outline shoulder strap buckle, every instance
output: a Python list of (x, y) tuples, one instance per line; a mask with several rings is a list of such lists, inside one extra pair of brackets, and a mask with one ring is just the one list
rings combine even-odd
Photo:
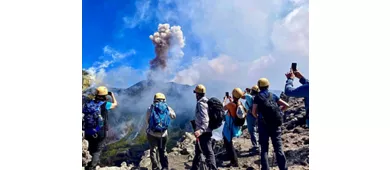
[(98, 136), (98, 134), (96, 133), (93, 135), (91, 136), (96, 139)]

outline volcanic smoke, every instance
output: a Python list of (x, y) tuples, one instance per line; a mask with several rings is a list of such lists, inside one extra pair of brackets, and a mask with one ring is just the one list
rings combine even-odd
[(148, 37), (152, 40), (152, 41), (155, 47), (155, 51), (156, 57), (152, 60), (150, 62), (150, 67), (151, 71), (160, 70), (164, 70), (167, 66), (168, 55), (168, 51), (173, 48), (173, 49), (177, 49), (177, 46), (179, 50), (172, 50), (171, 52), (173, 56), (177, 57), (181, 57), (185, 54), (180, 50), (185, 46), (184, 40), (183, 33), (180, 26), (172, 26), (171, 28), (169, 24), (159, 24), (158, 27), (158, 31)]

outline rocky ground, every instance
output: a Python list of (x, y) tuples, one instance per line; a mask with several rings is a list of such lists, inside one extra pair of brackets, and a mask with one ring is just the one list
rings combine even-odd
[[(289, 169), (300, 169), (309, 169), (309, 135), (308, 130), (301, 127), (297, 127), (291, 130), (285, 130), (283, 135), (284, 149), (286, 157), (288, 161)], [(225, 152), (223, 146), (223, 142), (216, 142), (215, 151), (217, 159), (217, 164), (220, 170), (249, 169), (260, 169), (259, 166), (260, 162), (259, 151), (255, 152), (249, 151), (251, 147), (250, 137), (246, 129), (241, 137), (234, 140), (234, 145), (237, 151), (239, 163), (239, 167), (237, 168), (229, 167), (230, 161), (224, 160)], [(194, 155), (195, 138), (191, 133), (186, 133), (178, 144), (168, 155), (171, 169), (190, 169)], [(151, 164), (148, 151), (146, 151), (140, 163), (140, 167), (151, 169)], [(269, 161), (272, 169), (278, 169), (277, 166), (273, 151), (272, 144), (270, 144)]]
[[(294, 170), (302, 170), (309, 169), (309, 130), (304, 125), (304, 107), (302, 99), (290, 98), (286, 97), (282, 93), (281, 98), (289, 103), (291, 106), (285, 113), (285, 122), (283, 128), (283, 134), (282, 138), (284, 147), (284, 151), (288, 162), (289, 169)], [(230, 162), (224, 159), (225, 152), (223, 146), (223, 142), (216, 140), (215, 149), (217, 164), (220, 170), (251, 169), (259, 169), (260, 160), (259, 151), (254, 152), (248, 151), (251, 147), (250, 136), (245, 128), (241, 137), (234, 139), (234, 145), (237, 151), (239, 163), (239, 168), (228, 167)], [(182, 170), (183, 169), (190, 169), (194, 155), (195, 141), (195, 137), (190, 133), (185, 133), (174, 148), (172, 148), (168, 155), (170, 169)], [(141, 169), (151, 169), (151, 164), (149, 150), (146, 150), (142, 156), (141, 161), (138, 166), (128, 165), (124, 162), (120, 167), (106, 167), (102, 168), (98, 167), (97, 169), (104, 170), (112, 170), (116, 169), (118, 170)], [(273, 151), (272, 143), (270, 140), (269, 159), (271, 169), (278, 169), (277, 166)], [(84, 147), (85, 142), (83, 139), (83, 164), (89, 160)]]

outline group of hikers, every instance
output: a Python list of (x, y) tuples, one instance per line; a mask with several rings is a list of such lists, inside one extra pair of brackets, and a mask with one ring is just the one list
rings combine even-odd
[[(231, 97), (227, 92), (222, 102), (214, 97), (210, 98), (206, 97), (206, 88), (203, 84), (198, 84), (193, 91), (197, 103), (195, 108), (194, 119), (191, 121), (196, 139), (195, 146), (195, 155), (193, 159), (191, 170), (198, 170), (203, 162), (208, 169), (217, 170), (217, 168), (213, 146), (212, 132), (223, 125), (223, 136), (224, 146), (226, 150), (226, 156), (230, 161), (230, 166), (238, 167), (238, 160), (236, 151), (233, 145), (233, 137), (239, 137), (242, 133), (242, 127), (246, 122), (252, 145), (251, 151), (255, 153), (260, 152), (262, 170), (269, 170), (268, 158), (269, 138), (271, 138), (279, 169), (284, 170), (288, 169), (286, 158), (283, 151), (282, 137), (283, 111), (289, 107), (288, 103), (269, 91), (270, 83), (267, 78), (260, 78), (252, 88), (248, 88), (244, 91), (239, 88), (234, 88)], [(96, 89), (95, 99), (83, 105), (83, 129), (85, 132), (85, 137), (89, 142), (89, 150), (92, 156), (92, 160), (86, 167), (86, 169), (93, 169), (99, 164), (99, 159), (107, 132), (106, 123), (108, 110), (115, 108), (118, 104), (113, 93), (108, 92), (107, 87), (101, 86)], [(162, 170), (167, 170), (169, 166), (166, 148), (168, 136), (168, 129), (171, 120), (176, 118), (175, 111), (167, 104), (165, 95), (162, 93), (155, 93), (153, 102), (147, 110), (146, 115), (147, 130), (146, 130), (148, 142), (150, 146), (150, 157), (152, 165), (152, 169), (159, 169), (159, 163)], [(297, 70), (291, 71), (285, 74), (287, 79), (284, 92), (287, 96), (304, 98), (306, 114), (306, 123), (307, 129), (309, 124), (309, 81)], [(301, 86), (294, 88), (293, 83), (295, 77), (299, 79)], [(111, 96), (113, 102), (107, 101), (107, 96)], [(244, 105), (239, 99), (245, 99)], [(257, 127), (258, 136), (254, 135)], [(205, 161), (201, 161), (203, 154)]]

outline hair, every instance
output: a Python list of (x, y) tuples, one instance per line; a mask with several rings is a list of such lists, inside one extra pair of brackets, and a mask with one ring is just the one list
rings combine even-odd
[(250, 94), (253, 95), (255, 95), (259, 92), (252, 90), (251, 90)]
[(233, 103), (238, 104), (239, 98), (237, 98), (233, 96)]
[(266, 90), (270, 87), (269, 86), (265, 86), (263, 87), (259, 87), (260, 89), (260, 91), (265, 90)]
[(198, 100), (205, 96), (205, 93), (196, 93), (197, 99)]
[(96, 95), (95, 98), (95, 100), (100, 101), (107, 101), (107, 96), (105, 95)]
[(167, 100), (163, 99), (156, 99), (155, 98), (154, 103), (161, 102), (165, 102)]

